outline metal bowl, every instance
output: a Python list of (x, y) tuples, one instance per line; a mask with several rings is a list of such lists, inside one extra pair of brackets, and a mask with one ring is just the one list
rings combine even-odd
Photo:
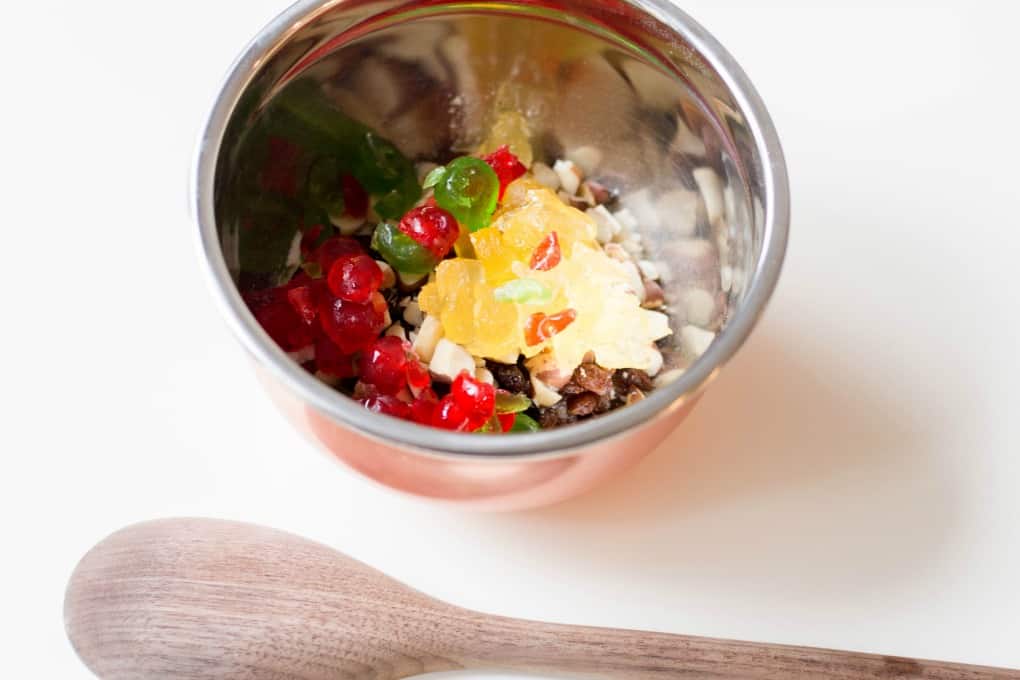
[[(194, 199), (204, 257), (220, 307), (278, 403), (300, 429), (322, 443), (340, 460), (383, 484), (415, 495), (480, 507), (506, 509), (549, 503), (576, 494), (646, 455), (684, 417), (702, 389), (747, 338), (776, 285), (785, 251), (789, 216), (787, 176), (779, 141), (762, 101), (735, 61), (705, 30), (667, 0), (513, 0), (498, 3), (376, 0), (301, 0), (270, 23), (244, 51), (226, 78), (201, 138), (195, 170)], [(663, 275), (666, 298), (673, 313), (672, 381), (635, 404), (573, 426), (517, 436), (475, 436), (436, 430), (373, 413), (309, 375), (262, 331), (240, 297), (237, 283), (253, 273), (245, 270), (244, 202), (234, 190), (234, 178), (251, 171), (245, 148), (253, 126), (281, 91), (296, 82), (311, 82), (344, 114), (376, 130), (412, 159), (440, 159), (478, 143), (501, 111), (518, 111), (528, 122), (537, 159), (546, 162), (584, 146), (596, 148), (601, 159), (593, 174), (620, 192), (639, 219), (642, 244)], [(705, 350), (685, 331), (692, 288), (714, 300), (711, 318), (696, 320), (718, 334)]]

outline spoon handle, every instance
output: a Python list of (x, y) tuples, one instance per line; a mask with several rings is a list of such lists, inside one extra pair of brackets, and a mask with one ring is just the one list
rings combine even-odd
[(684, 676), (696, 678), (794, 680), (874, 680), (894, 678), (925, 678), (943, 680), (1019, 680), (1020, 671), (952, 663), (812, 648), (766, 644), (626, 630), (549, 624), (496, 617), (484, 617), (477, 629), (479, 635), (466, 646), (479, 656), (463, 660), (466, 667), (496, 667), (541, 674), (620, 680), (654, 680)]

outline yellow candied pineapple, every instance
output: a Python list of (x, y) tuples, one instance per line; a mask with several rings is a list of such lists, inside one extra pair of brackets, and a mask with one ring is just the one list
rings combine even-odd
[[(595, 240), (595, 223), (584, 213), (561, 202), (550, 190), (525, 177), (509, 185), (502, 205), (489, 226), (470, 235), (476, 259), (460, 257), (442, 262), (418, 297), (422, 311), (439, 318), (447, 338), (467, 348), (473, 355), (512, 363), (520, 353), (529, 358), (549, 348), (561, 371), (572, 371), (591, 350), (599, 364), (607, 368), (651, 368), (658, 356), (651, 344), (671, 333), (666, 315), (641, 308), (633, 274), (620, 262), (609, 258)], [(575, 310), (574, 321), (544, 342), (527, 345), (524, 328), (533, 314), (555, 315), (567, 309)], [(545, 271), (532, 270), (529, 265), (538, 245), (555, 231), (562, 257), (557, 265)], [(517, 301), (497, 299), (496, 290), (508, 282), (534, 281), (548, 294)]]
[(592, 218), (584, 213), (563, 203), (552, 191), (527, 176), (509, 184), (500, 208), (495, 214), (490, 226), (470, 235), (476, 258), (484, 263), (489, 282), (494, 287), (516, 278), (511, 268), (514, 262), (528, 263), (536, 248), (546, 236), (555, 231), (564, 257), (569, 257), (576, 241), (595, 246), (596, 227)]
[(458, 257), (440, 262), (430, 281), (419, 294), (419, 306), (425, 313), (435, 316), (441, 321), (445, 338), (463, 346), (475, 356), (516, 360), (518, 346), (521, 341), (521, 325), (514, 305), (507, 305), (496, 300), (493, 287), (488, 284), (482, 263), (477, 260)]

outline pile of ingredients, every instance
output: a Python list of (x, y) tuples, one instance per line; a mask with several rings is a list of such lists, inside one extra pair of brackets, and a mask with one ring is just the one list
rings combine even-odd
[[(361, 147), (342, 148), (311, 163), (303, 181), (294, 180), (292, 142), (269, 138), (270, 162), (259, 178), (264, 189), (296, 195), (313, 208), (292, 242), (284, 284), (243, 290), (244, 301), (268, 335), (308, 371), (375, 412), (451, 431), (493, 433), (535, 431), (580, 421), (641, 400), (653, 388), (664, 359), (657, 343), (671, 334), (655, 265), (644, 259), (635, 220), (610, 190), (585, 176), (583, 163), (562, 159), (549, 166), (512, 153), (519, 140), (483, 155), (458, 157), (441, 166), (423, 162), (416, 167), (369, 132), (361, 132)], [(367, 159), (354, 169), (339, 159), (344, 156)]]

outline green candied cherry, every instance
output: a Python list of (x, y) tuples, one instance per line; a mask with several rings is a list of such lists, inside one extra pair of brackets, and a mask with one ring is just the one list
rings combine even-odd
[(372, 237), (371, 246), (382, 255), (383, 259), (395, 270), (404, 274), (417, 275), (428, 274), (438, 263), (439, 259), (427, 248), (421, 245), (402, 232), (397, 225), (391, 222), (382, 222), (376, 228)]
[(510, 433), (532, 432), (536, 432), (540, 430), (540, 426), (535, 420), (523, 413), (517, 413), (514, 422), (509, 431)]
[(495, 299), (501, 302), (526, 303), (542, 304), (549, 302), (552, 298), (552, 290), (544, 284), (536, 280), (526, 278), (513, 280), (497, 288), (493, 291)]
[(458, 221), (472, 232), (477, 231), (487, 226), (497, 206), (500, 186), (499, 178), (491, 167), (481, 159), (465, 156), (454, 160), (444, 167), (437, 168), (428, 175), (424, 183), (425, 188), (434, 187), (434, 197), (437, 205), (451, 213)]
[(525, 411), (532, 406), (532, 402), (527, 396), (517, 393), (513, 393), (503, 390), (497, 390), (495, 398), (495, 413), (500, 414), (517, 413)]

